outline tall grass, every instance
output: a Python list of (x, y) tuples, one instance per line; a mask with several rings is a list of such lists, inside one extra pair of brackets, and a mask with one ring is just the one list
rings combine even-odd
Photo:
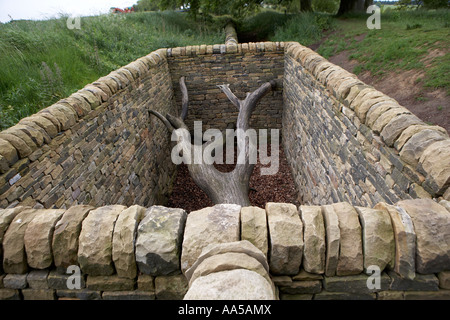
[(182, 46), (198, 44), (211, 44), (223, 42), (222, 31), (210, 24), (193, 22), (184, 13), (166, 12), (144, 12), (122, 15), (105, 15), (81, 18), (81, 29), (68, 29), (66, 23), (67, 17), (42, 21), (15, 21), (5, 24), (0, 24), (0, 131), (16, 123), (21, 119), (53, 103), (114, 70), (158, 48)]

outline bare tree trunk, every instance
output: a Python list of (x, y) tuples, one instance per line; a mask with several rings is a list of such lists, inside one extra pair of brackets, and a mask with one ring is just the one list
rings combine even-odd
[[(204, 161), (198, 164), (193, 161), (196, 152), (202, 152), (203, 156), (205, 148), (213, 149), (219, 145), (223, 146), (224, 140), (213, 140), (202, 144), (201, 147), (192, 145), (190, 139), (183, 138), (183, 134), (189, 131), (184, 121), (187, 115), (188, 107), (188, 95), (183, 76), (180, 80), (180, 85), (182, 93), (182, 109), (180, 117), (175, 117), (169, 114), (164, 116), (154, 110), (148, 111), (163, 122), (170, 132), (176, 134), (179, 147), (182, 151), (183, 162), (186, 163), (190, 174), (194, 181), (209, 197), (214, 204), (225, 203), (237, 204), (243, 206), (249, 206), (250, 202), (248, 197), (249, 189), (249, 181), (255, 165), (249, 161), (250, 153), (257, 151), (251, 149), (250, 143), (246, 143), (245, 136), (237, 135), (237, 152), (238, 158), (243, 157), (244, 161), (238, 161), (233, 171), (229, 172), (221, 172), (216, 169), (213, 164), (209, 164)], [(248, 130), (251, 116), (254, 109), (262, 97), (275, 87), (275, 82), (271, 81), (263, 84), (258, 89), (251, 93), (247, 93), (246, 99), (242, 100), (238, 99), (231, 91), (228, 84), (218, 86), (226, 95), (233, 105), (235, 105), (239, 111), (236, 125), (236, 129), (244, 132)]]

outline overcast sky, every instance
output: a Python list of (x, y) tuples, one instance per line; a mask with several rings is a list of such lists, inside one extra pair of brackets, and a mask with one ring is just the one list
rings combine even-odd
[(124, 8), (137, 3), (137, 0), (78, 0), (74, 1), (68, 0), (0, 0), (0, 22), (7, 22), (11, 20), (9, 14), (14, 20), (25, 19), (38, 19), (40, 20), (58, 16), (59, 13), (67, 14), (73, 16), (79, 16), (94, 15), (102, 13), (107, 13), (111, 7), (115, 7)]

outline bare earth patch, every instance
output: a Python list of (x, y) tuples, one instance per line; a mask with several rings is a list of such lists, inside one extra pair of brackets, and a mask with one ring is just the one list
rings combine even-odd
[[(373, 76), (368, 72), (364, 72), (357, 76), (362, 81), (374, 87), (378, 90), (398, 101), (400, 105), (404, 106), (422, 120), (427, 123), (441, 126), (450, 132), (450, 113), (449, 96), (446, 95), (445, 89), (432, 89), (424, 88), (420, 80), (425, 78), (425, 72), (421, 70), (401, 70), (388, 72), (382, 78)], [(350, 72), (353, 72), (354, 67), (359, 63), (354, 60), (349, 60), (349, 51), (343, 51), (338, 54), (329, 58), (329, 61), (340, 66)], [(423, 60), (426, 66), (433, 58), (444, 55), (442, 51), (436, 49), (431, 51)]]

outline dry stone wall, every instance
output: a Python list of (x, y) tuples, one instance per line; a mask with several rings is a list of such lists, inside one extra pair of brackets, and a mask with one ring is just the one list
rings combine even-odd
[[(450, 299), (450, 212), (445, 207), (445, 199), (440, 204), (429, 199), (401, 200), (394, 205), (379, 203), (373, 208), (353, 206), (346, 202), (317, 206), (296, 206), (285, 203), (268, 203), (264, 209), (227, 204), (217, 205), (187, 214), (184, 210), (159, 206), (143, 207), (136, 205), (129, 207), (113, 205), (96, 208), (80, 205), (58, 210), (21, 207), (0, 210), (0, 239), (3, 249), (0, 256), (3, 271), (0, 276), (0, 299), (270, 299)], [(75, 270), (79, 270), (78, 287), (74, 287)], [(262, 221), (257, 229), (251, 227)]]
[(345, 201), (362, 206), (372, 206), (379, 202), (386, 202), (392, 204), (402, 199), (419, 198), (450, 198), (450, 140), (445, 129), (440, 127), (427, 125), (393, 99), (360, 81), (356, 76), (331, 63), (310, 49), (293, 42), (286, 44), (283, 94), (284, 102), (282, 132), (284, 149), (303, 203), (312, 204), (322, 204)]
[(174, 113), (172, 83), (164, 50), (158, 50), (129, 64), (90, 84), (81, 90), (32, 116), (22, 119), (18, 124), (0, 133), (0, 207), (22, 205), (49, 208), (60, 208), (80, 204), (99, 206), (107, 204), (122, 204), (127, 205), (138, 204), (147, 206), (156, 203), (163, 203), (170, 192), (170, 185), (174, 177), (175, 167), (167, 158), (170, 153), (169, 135), (161, 123), (148, 115), (148, 110), (153, 109), (163, 113)]
[(222, 130), (226, 129), (228, 124), (235, 124), (238, 112), (225, 95), (216, 85), (230, 84), (230, 89), (239, 99), (244, 99), (247, 92), (252, 92), (265, 82), (274, 80), (278, 83), (276, 89), (264, 97), (258, 104), (252, 115), (250, 126), (256, 129), (264, 128), (269, 129), (281, 128), (281, 121), (283, 102), (282, 95), (283, 89), (284, 51), (284, 43), (274, 42), (237, 44), (229, 40), (228, 45), (194, 46), (168, 49), (168, 58), (175, 96), (177, 106), (181, 106), (181, 92), (179, 88), (179, 79), (184, 75), (189, 97), (189, 110), (186, 122), (189, 128), (193, 129), (193, 121), (203, 121), (203, 130), (211, 128)]

